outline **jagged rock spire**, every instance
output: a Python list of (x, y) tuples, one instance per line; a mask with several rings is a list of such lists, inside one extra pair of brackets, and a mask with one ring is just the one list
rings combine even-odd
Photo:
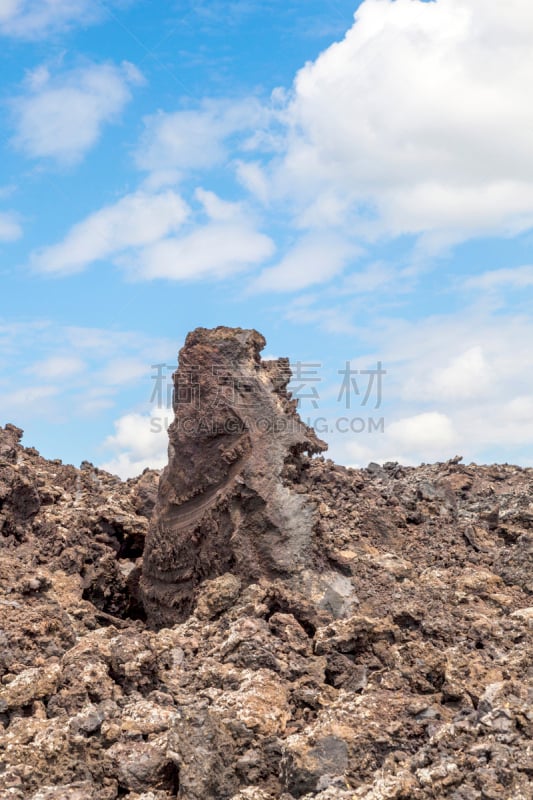
[(188, 335), (179, 356), (179, 367), (174, 376), (174, 400), (175, 420), (169, 428), (169, 463), (161, 478), (158, 499), (147, 542), (141, 586), (148, 615), (156, 625), (178, 620), (189, 612), (196, 587), (204, 580), (230, 571), (249, 582), (262, 578), (288, 578), (311, 563), (314, 506), (305, 495), (295, 490), (294, 484), (302, 467), (303, 454), (318, 454), (328, 447), (300, 419), (287, 388), (291, 373), (287, 358), (263, 362), (259, 356), (266, 340), (257, 331), (220, 327), (211, 330), (200, 327)]

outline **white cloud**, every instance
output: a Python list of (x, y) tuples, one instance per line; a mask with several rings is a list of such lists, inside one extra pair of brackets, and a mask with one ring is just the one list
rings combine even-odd
[(36, 251), (32, 256), (32, 264), (37, 270), (51, 274), (68, 274), (81, 271), (94, 261), (110, 258), (131, 248), (141, 247), (157, 241), (180, 227), (188, 216), (188, 207), (178, 195), (168, 190), (157, 194), (151, 194), (141, 191), (125, 196), (113, 205), (106, 206), (72, 227), (62, 242)]
[(274, 252), (274, 245), (271, 239), (258, 231), (250, 224), (244, 221), (226, 223), (213, 221), (197, 228), (190, 233), (180, 238), (168, 238), (154, 244), (140, 252), (131, 268), (136, 277), (146, 279), (196, 280), (210, 278), (225, 278), (266, 260)]
[(55, 355), (46, 358), (33, 364), (28, 368), (28, 372), (44, 379), (53, 380), (66, 378), (79, 373), (83, 371), (85, 367), (85, 362), (77, 356)]
[(270, 192), (269, 181), (264, 171), (259, 164), (253, 162), (237, 161), (235, 166), (236, 170), (236, 175), (243, 187), (257, 197), (262, 203), (267, 204)]
[(283, 307), (283, 314), (286, 319), (297, 324), (311, 324), (329, 333), (354, 335), (357, 331), (352, 319), (351, 309), (343, 307), (326, 307), (320, 302), (321, 298), (311, 294), (296, 295), (293, 301)]
[(0, 413), (4, 419), (15, 423), (23, 419), (23, 415), (29, 413), (33, 416), (39, 416), (46, 417), (54, 413), (55, 405), (53, 402), (57, 397), (59, 393), (59, 387), (44, 385), (37, 385), (35, 386), (29, 386), (9, 392), (3, 393), (0, 397)]
[(148, 366), (145, 360), (131, 357), (110, 360), (104, 370), (97, 375), (97, 380), (102, 381), (104, 385), (111, 386), (122, 386), (128, 383), (140, 381), (143, 377), (146, 379), (148, 372)]
[(193, 212), (174, 191), (168, 189), (155, 194), (147, 191), (141, 191), (125, 196), (114, 204), (100, 209), (72, 227), (62, 242), (34, 252), (31, 259), (32, 266), (39, 271), (50, 274), (69, 274), (81, 271), (97, 260), (110, 259), (134, 279), (200, 280), (206, 278), (224, 278), (263, 262), (274, 253), (274, 245), (271, 239), (257, 230), (254, 221), (240, 204), (224, 201), (212, 192), (200, 188), (195, 191), (195, 198), (202, 206), (181, 236), (175, 235)]
[(509, 313), (491, 313), (490, 309), (466, 306), (456, 314), (431, 316), (412, 322), (400, 320), (380, 320), (372, 332), (373, 347), (391, 367), (387, 380), (392, 390), (403, 403), (413, 404), (423, 402), (441, 406), (446, 403), (446, 414), (462, 412), (469, 408), (473, 414), (484, 414), (479, 410), (491, 402), (501, 406), (511, 399), (508, 395), (528, 395), (533, 388), (533, 353), (529, 344), (533, 339), (533, 322), (530, 317)]
[(153, 430), (154, 426), (151, 417), (137, 413), (130, 413), (121, 417), (114, 423), (116, 432), (106, 440), (106, 446), (129, 450), (132, 456), (136, 458), (154, 455), (160, 452), (162, 443), (166, 444), (168, 440), (165, 431)]
[[(407, 417), (403, 417), (385, 425), (385, 435), (375, 431), (369, 433), (368, 430), (356, 437), (337, 437), (330, 455), (341, 462), (357, 467), (363, 467), (372, 462), (382, 463), (391, 461), (406, 465), (415, 465), (423, 462), (444, 461), (456, 456), (456, 447), (461, 443), (453, 422), (447, 415), (439, 412), (428, 412)], [(361, 417), (361, 423), (368, 425), (367, 420)]]
[(240, 204), (226, 201), (223, 200), (214, 193), (202, 188), (197, 188), (195, 192), (195, 197), (202, 205), (208, 217), (213, 220), (218, 221), (226, 221), (235, 220), (243, 217), (244, 213)]
[(24, 426), (35, 412), (52, 422), (71, 422), (76, 418), (90, 416), (96, 417), (95, 426), (102, 418), (102, 412), (121, 403), (139, 402), (147, 404), (154, 389), (154, 364), (167, 364), (161, 387), (161, 403), (166, 405), (170, 376), (174, 370), (179, 342), (151, 337), (131, 331), (63, 326), (48, 322), (35, 322), (29, 323), (0, 324), (0, 411), (4, 419), (10, 419)]
[(455, 456), (458, 448), (462, 451), (466, 447), (466, 453), (473, 453), (472, 447), (458, 432), (454, 419), (446, 414), (438, 411), (432, 411), (406, 416), (401, 416), (391, 421), (385, 416), (384, 433), (370, 429), (366, 416), (361, 416), (359, 424), (366, 427), (359, 435), (337, 435), (332, 444), (330, 456), (339, 462), (359, 467), (366, 466), (370, 461), (381, 463), (388, 461), (394, 461), (407, 465), (415, 465), (423, 462), (444, 461)]
[(3, 0), (0, 4), (0, 22), (2, 23), (6, 20), (8, 20), (16, 15), (18, 10), (20, 6), (20, 0)]
[(22, 229), (15, 215), (9, 212), (0, 212), (0, 242), (12, 242), (18, 240), (22, 235)]
[(165, 427), (172, 421), (172, 417), (165, 419), (161, 417), (140, 414), (133, 412), (120, 417), (114, 424), (116, 433), (106, 439), (104, 446), (113, 450), (117, 451), (113, 458), (101, 464), (101, 468), (118, 475), (124, 479), (138, 475), (147, 467), (158, 469), (164, 467), (167, 463), (168, 434)]
[(533, 286), (533, 266), (529, 265), (519, 266), (520, 267), (498, 269), (484, 272), (465, 281), (464, 286), (469, 289), (477, 289), (490, 291), (504, 289), (508, 288), (513, 289), (521, 289)]
[(251, 284), (250, 289), (254, 291), (279, 291), (283, 292), (299, 290), (320, 283), (324, 283), (340, 273), (351, 259), (357, 255), (358, 250), (340, 237), (329, 234), (308, 234), (300, 239), (284, 256), (279, 263), (263, 270)]
[(31, 40), (40, 38), (55, 32), (64, 30), (74, 26), (82, 26), (96, 22), (105, 17), (105, 7), (94, 0), (0, 0), (0, 34), (16, 38)]
[(114, 407), (117, 401), (118, 387), (111, 387), (102, 385), (100, 386), (92, 386), (87, 388), (82, 395), (76, 398), (76, 416), (86, 418), (91, 417), (96, 418), (102, 415), (106, 410)]
[(11, 102), (17, 130), (12, 144), (31, 158), (51, 158), (66, 164), (77, 163), (98, 140), (104, 125), (116, 121), (131, 98), (130, 86), (143, 82), (142, 76), (132, 64), (125, 62), (118, 67), (112, 64), (91, 64), (53, 77), (46, 67), (40, 67), (28, 74), (26, 92)]
[[(192, 170), (209, 168), (224, 161), (228, 155), (230, 137), (238, 137), (240, 148), (247, 148), (246, 139), (252, 131), (262, 128), (268, 119), (268, 112), (256, 100), (249, 99), (239, 101), (207, 100), (197, 109), (179, 111), (171, 113), (160, 112), (145, 118), (145, 131), (136, 155), (137, 164), (141, 169), (153, 174), (155, 180), (160, 182), (167, 176), (173, 183), (183, 174)], [(233, 149), (238, 145), (234, 140)]]
[[(396, 319), (375, 319), (355, 332), (360, 348), (369, 349), (388, 371), (383, 380), (383, 407), (370, 415), (385, 418), (384, 434), (337, 435), (332, 438), (331, 455), (341, 461), (363, 463), (370, 461), (396, 460), (406, 463), (446, 459), (458, 452), (468, 461), (498, 460), (524, 464), (533, 443), (533, 354), (530, 343), (533, 339), (533, 321), (530, 315), (505, 313), (488, 306), (465, 306), (455, 314), (426, 317), (412, 322)], [(357, 409), (357, 415), (366, 417), (363, 409)]]
[(366, 466), (370, 462), (383, 463), (387, 461), (394, 461), (407, 465), (415, 465), (423, 462), (444, 461), (454, 457), (459, 449), (462, 455), (466, 447), (466, 455), (473, 455), (474, 451), (471, 443), (466, 440), (453, 416), (436, 410), (408, 415), (395, 414), (393, 420), (385, 414), (384, 419), (383, 433), (379, 428), (371, 427), (369, 420), (379, 421), (380, 415), (368, 415), (361, 409), (354, 414), (356, 434), (348, 432), (349, 417), (342, 416), (343, 423), (341, 435), (337, 432), (330, 441), (330, 456), (338, 462), (358, 467)]
[(489, 398), (476, 409), (471, 408), (459, 409), (455, 412), (456, 423), (461, 432), (461, 449), (467, 449), (468, 453), (486, 453), (490, 450), (493, 454), (499, 452), (498, 456), (492, 456), (493, 460), (498, 460), (513, 463), (522, 463), (525, 455), (531, 461), (531, 447), (533, 440), (533, 417), (525, 413), (531, 406), (532, 395), (528, 398), (513, 398), (513, 391), (510, 389), (507, 400), (499, 396), (491, 402)]
[(533, 422), (533, 395), (529, 396), (521, 396), (510, 400), (506, 407), (507, 412), (517, 421), (531, 423)]
[(166, 351), (167, 355), (169, 344), (174, 349), (176, 343), (166, 340), (147, 337), (140, 333), (133, 331), (81, 326), (54, 326), (48, 322), (51, 329), (53, 343), (59, 338), (84, 357), (115, 358), (123, 358), (126, 353), (132, 352), (151, 358), (160, 359)]
[(450, 418), (444, 414), (437, 412), (428, 412), (398, 420), (388, 426), (388, 434), (394, 443), (404, 449), (417, 450), (427, 453), (429, 457), (439, 452), (448, 458), (450, 452), (450, 448), (456, 440), (457, 436)]
[[(354, 24), (342, 41), (333, 45), (298, 72), (287, 111), (289, 129), (286, 155), (272, 166), (270, 191), (274, 196), (282, 192), (296, 200), (302, 221), (314, 226), (329, 208), (362, 235), (439, 234), (439, 242), (459, 240), (483, 233), (514, 233), (533, 227), (533, 140), (529, 133), (533, 125), (533, 106), (528, 100), (533, 79), (533, 6), (529, 0), (514, 0), (489, 8), (485, 0), (439, 0), (430, 3), (414, 0), (365, 0), (356, 11)], [(260, 174), (249, 169), (240, 175), (263, 191)]]
[(427, 391), (431, 397), (437, 397), (460, 400), (471, 398), (481, 397), (486, 394), (490, 387), (492, 378), (492, 371), (481, 346), (477, 345), (450, 359), (448, 364), (444, 367), (432, 370), (428, 377), (428, 384)]
[[(341, 289), (342, 293), (359, 294), (366, 294), (375, 292), (382, 289), (389, 289), (394, 286), (394, 292), (399, 292), (402, 288), (397, 274), (391, 266), (378, 261), (379, 262), (373, 262), (362, 269), (347, 276)], [(400, 280), (405, 288), (405, 276), (402, 276)]]

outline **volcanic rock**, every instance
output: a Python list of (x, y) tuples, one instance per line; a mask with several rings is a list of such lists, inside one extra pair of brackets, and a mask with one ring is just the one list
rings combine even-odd
[[(298, 419), (287, 388), (288, 364), (259, 361), (262, 338), (252, 331), (220, 329), (192, 333), (181, 357), (176, 389), (186, 401), (185, 386), (201, 386), (202, 405), (195, 410), (177, 401), (177, 420), (202, 420), (202, 428), (171, 430), (169, 467), (160, 478), (154, 470), (125, 482), (84, 462), (81, 469), (46, 459), (20, 443), (22, 432), (12, 424), (0, 429), (0, 799), (18, 800), (408, 800), (529, 800), (533, 795), (533, 580), (533, 470), (516, 467), (464, 465), (460, 459), (413, 468), (392, 464), (379, 469), (347, 469), (319, 456), (320, 442)], [(275, 433), (253, 425), (256, 417), (277, 421)], [(212, 371), (213, 358), (227, 380)], [(255, 401), (244, 408), (240, 400), (250, 395)], [(242, 377), (234, 396), (230, 382)]]
[(179, 367), (174, 376), (175, 418), (169, 429), (169, 464), (161, 476), (158, 498), (147, 538), (141, 587), (148, 616), (153, 625), (170, 624), (184, 619), (190, 613), (198, 585), (228, 571), (251, 583), (263, 578), (270, 580), (298, 577), (321, 556), (315, 551), (316, 503), (295, 487), (301, 488), (300, 477), (308, 462), (304, 456), (319, 453), (328, 447), (297, 417), (296, 404), (286, 392), (291, 373), (287, 359), (265, 362), (259, 357), (266, 340), (256, 331), (221, 327), (211, 330), (200, 328), (189, 334), (179, 356)]

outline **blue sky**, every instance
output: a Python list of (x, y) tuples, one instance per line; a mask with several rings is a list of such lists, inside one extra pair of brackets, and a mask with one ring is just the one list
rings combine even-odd
[[(168, 377), (186, 333), (196, 326), (232, 325), (258, 328), (267, 338), (266, 356), (288, 355), (310, 380), (301, 390), (301, 415), (319, 426), (335, 460), (352, 465), (391, 459), (411, 463), (445, 459), (460, 453), (469, 461), (533, 464), (533, 366), (531, 298), (533, 291), (533, 108), (531, 104), (533, 7), (524, 0), (489, 5), (481, 0), (320, 0), (252, 0), (149, 3), (145, 0), (0, 0), (2, 91), (0, 185), (0, 420), (24, 427), (26, 444), (76, 465), (85, 458), (126, 476), (166, 462), (165, 410), (151, 404), (153, 364), (168, 364)], [(339, 396), (346, 362), (355, 370), (386, 369), (379, 409), (374, 396), (363, 406), (367, 376), (353, 373), (360, 395)]]

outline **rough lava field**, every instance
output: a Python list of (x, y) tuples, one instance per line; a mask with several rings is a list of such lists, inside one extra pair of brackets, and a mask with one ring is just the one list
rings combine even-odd
[[(324, 458), (325, 445), (300, 420), (286, 387), (291, 373), (287, 360), (261, 361), (264, 338), (254, 330), (200, 328), (189, 335), (180, 356), (176, 387), (190, 369), (196, 370), (200, 402), (175, 401), (176, 420), (169, 429), (169, 466), (161, 473), (149, 470), (126, 483), (84, 461), (80, 469), (44, 458), (19, 443), (23, 432), (10, 423), (0, 430), (0, 797), (4, 800), (294, 800), (430, 800), (529, 800), (533, 795), (532, 633), (533, 629), (533, 470), (512, 466), (463, 464), (460, 458), (414, 468), (391, 463), (352, 470)], [(221, 392), (220, 373), (229, 377)]]

